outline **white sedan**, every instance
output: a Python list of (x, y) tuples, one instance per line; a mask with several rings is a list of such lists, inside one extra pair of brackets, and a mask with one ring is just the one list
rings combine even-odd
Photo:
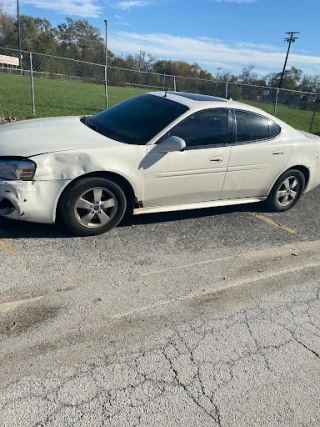
[(106, 232), (117, 225), (126, 213), (139, 214), (232, 205), (264, 201), (274, 211), (286, 211), (296, 204), (301, 195), (320, 184), (320, 137), (299, 131), (260, 110), (244, 104), (210, 96), (182, 93), (158, 92), (139, 96), (125, 101), (92, 117), (70, 117), (39, 119), (3, 125), (0, 129), (0, 215), (10, 218), (43, 223), (54, 223), (58, 216), (72, 232), (81, 235), (94, 235)]

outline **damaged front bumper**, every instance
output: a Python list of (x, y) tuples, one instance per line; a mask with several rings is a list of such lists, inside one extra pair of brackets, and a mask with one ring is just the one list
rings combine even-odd
[(68, 180), (54, 180), (52, 181), (0, 181), (0, 216), (7, 217), (13, 219), (44, 223), (54, 223), (56, 218), (56, 209), (59, 197), (65, 187), (70, 181)]

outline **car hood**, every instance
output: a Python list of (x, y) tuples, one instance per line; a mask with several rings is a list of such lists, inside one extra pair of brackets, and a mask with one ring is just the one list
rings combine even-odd
[(98, 148), (102, 147), (123, 145), (122, 143), (106, 137), (96, 132), (89, 128), (80, 121), (80, 117), (64, 117), (54, 118), (36, 119), (16, 122), (0, 126), (0, 156), (19, 156), (28, 157), (40, 154), (82, 149)]

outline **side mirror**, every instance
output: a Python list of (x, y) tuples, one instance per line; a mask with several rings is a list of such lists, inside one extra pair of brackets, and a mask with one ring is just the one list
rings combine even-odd
[(160, 152), (164, 153), (173, 152), (177, 152), (182, 150), (186, 147), (186, 143), (182, 138), (175, 136), (171, 136), (157, 146), (157, 151)]

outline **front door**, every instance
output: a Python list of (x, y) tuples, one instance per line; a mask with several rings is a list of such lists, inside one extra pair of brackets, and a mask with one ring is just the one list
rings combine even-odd
[(231, 127), (228, 109), (210, 109), (194, 113), (174, 127), (163, 137), (158, 141), (158, 145), (169, 136), (177, 136), (183, 138), (186, 143), (186, 147), (182, 152), (159, 153), (155, 145), (149, 146), (144, 166), (145, 172), (145, 179), (143, 203), (144, 207), (174, 205), (211, 201), (218, 200), (222, 190), (230, 154), (230, 147), (229, 142)]

